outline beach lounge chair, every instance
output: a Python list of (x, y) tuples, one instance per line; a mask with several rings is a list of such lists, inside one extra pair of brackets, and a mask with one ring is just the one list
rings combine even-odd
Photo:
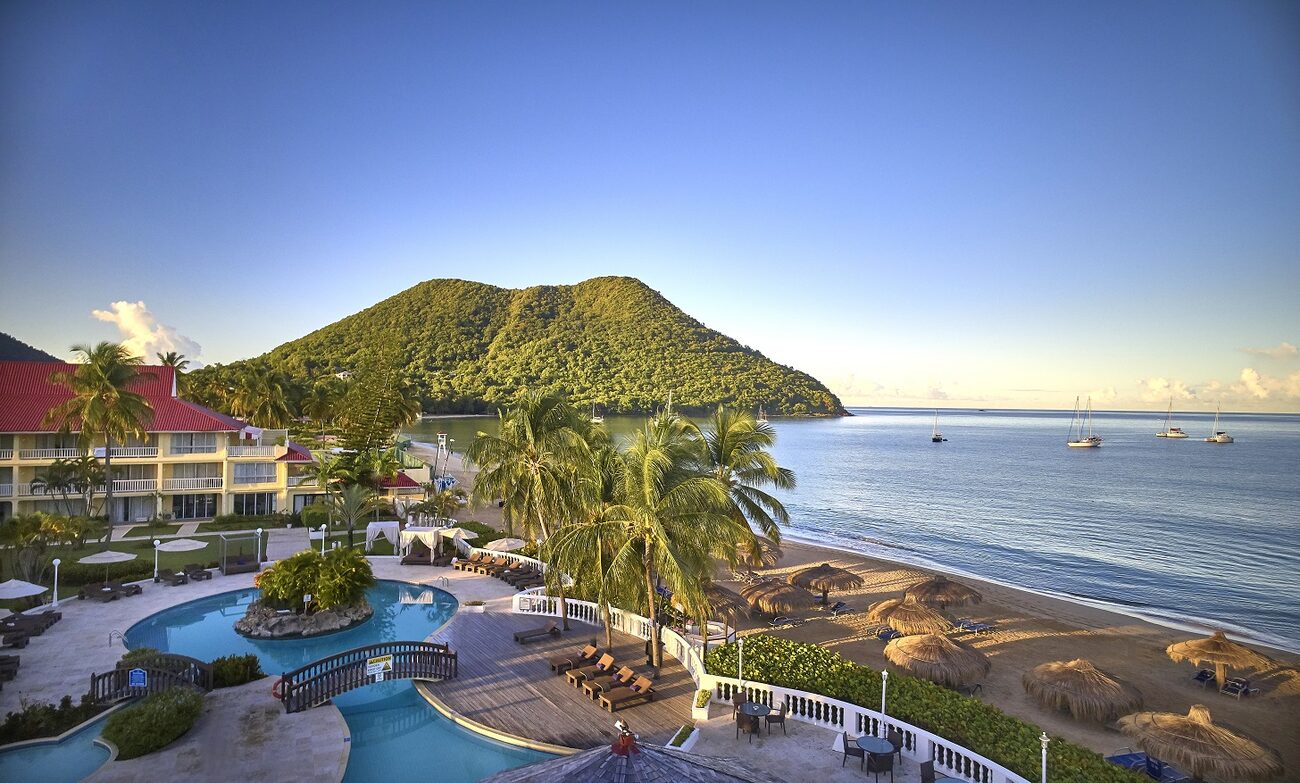
[(518, 590), (524, 590), (544, 586), (545, 582), (544, 577), (539, 576), (532, 578), (515, 582), (513, 586)]
[(877, 639), (887, 642), (901, 637), (904, 635), (892, 628), (885, 626), (876, 630), (875, 634)]
[(514, 632), (513, 637), (516, 642), (520, 644), (525, 644), (532, 641), (537, 641), (552, 636), (559, 636), (561, 632), (556, 622), (553, 621), (545, 626), (537, 628)]
[(493, 575), (498, 571), (509, 567), (509, 561), (502, 557), (498, 557), (489, 561), (479, 563), (472, 569), (474, 572), (486, 575)]
[(958, 619), (954, 625), (959, 632), (964, 632), (980, 634), (988, 633), (995, 629), (995, 625), (985, 623), (981, 623), (968, 619)]
[(169, 570), (159, 570), (154, 579), (155, 583), (160, 582), (164, 582), (171, 586), (178, 586), (186, 584), (190, 581), (185, 573)]
[(1204, 688), (1207, 683), (1216, 681), (1215, 671), (1201, 668), (1192, 678), (1193, 680)]
[(558, 674), (563, 674), (571, 669), (589, 665), (595, 662), (603, 653), (596, 645), (587, 645), (574, 655), (559, 656), (549, 659), (550, 668)]
[(452, 565), (455, 570), (465, 570), (470, 568), (482, 559), (482, 555), (478, 553), (474, 553), (467, 559), (455, 559)]
[(590, 698), (595, 699), (599, 693), (618, 687), (630, 686), (635, 680), (638, 675), (628, 667), (624, 666), (612, 674), (585, 678), (581, 686), (584, 694)]
[(124, 583), (120, 581), (113, 581), (106, 584), (114, 593), (125, 596), (141, 595), (143, 591), (143, 587), (138, 584), (130, 583)]
[(796, 627), (806, 624), (806, 620), (799, 618), (793, 618), (782, 615), (778, 615), (769, 622), (769, 627), (789, 626)]
[(1222, 694), (1236, 697), (1239, 701), (1242, 696), (1250, 696), (1258, 692), (1258, 689), (1254, 689), (1250, 688), (1250, 681), (1242, 678), (1233, 678), (1226, 681), (1224, 685), (1220, 690)]
[(866, 753), (846, 732), (842, 732), (843, 752), (842, 767), (844, 767), (849, 757), (856, 757), (860, 759), (860, 770), (865, 768)]
[(579, 688), (581, 682), (588, 676), (597, 676), (614, 671), (615, 659), (611, 654), (606, 653), (593, 665), (571, 669), (565, 674), (569, 684)]
[(186, 564), (182, 570), (191, 581), (208, 580), (212, 579), (212, 573), (206, 569), (200, 564)]
[(599, 704), (612, 713), (618, 709), (638, 703), (653, 701), (654, 691), (651, 680), (643, 676), (638, 676), (631, 686), (612, 688), (599, 694)]
[(1160, 783), (1192, 783), (1194, 779), (1176, 768), (1157, 759), (1144, 752), (1136, 751), (1130, 748), (1125, 747), (1114, 753), (1105, 757), (1106, 761), (1128, 769), (1139, 774), (1143, 774)]
[(851, 608), (847, 603), (840, 601), (831, 606), (828, 610), (829, 614), (833, 616), (838, 616), (849, 613), (853, 610)]

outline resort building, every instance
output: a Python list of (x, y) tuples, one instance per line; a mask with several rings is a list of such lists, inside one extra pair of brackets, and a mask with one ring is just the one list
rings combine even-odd
[[(198, 520), (228, 514), (248, 515), (298, 511), (322, 494), (310, 477), (311, 451), (288, 440), (288, 431), (260, 429), (177, 396), (175, 369), (168, 366), (148, 366), (149, 377), (134, 390), (147, 398), (154, 414), (146, 426), (148, 436), (113, 445), (111, 456), (113, 500), (110, 509), (96, 509), (115, 523), (145, 521), (155, 518)], [(86, 449), (79, 439), (75, 420), (64, 431), (46, 422), (48, 412), (71, 396), (67, 389), (49, 380), (53, 372), (74, 371), (77, 365), (52, 362), (0, 361), (0, 519), (28, 512), (84, 513), (84, 500), (45, 485), (44, 476), (53, 462), (92, 455), (103, 461), (106, 444), (98, 437)], [(384, 485), (389, 495), (418, 493), (425, 477), (408, 470)], [(102, 504), (103, 486), (93, 500)]]

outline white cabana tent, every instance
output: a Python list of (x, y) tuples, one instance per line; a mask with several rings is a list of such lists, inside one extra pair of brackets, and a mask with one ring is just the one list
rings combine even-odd
[(396, 520), (385, 520), (368, 523), (366, 529), (365, 548), (367, 552), (371, 551), (375, 540), (382, 535), (395, 549), (398, 544), (400, 523)]
[(425, 528), (409, 527), (400, 532), (399, 543), (400, 552), (404, 555), (409, 554), (412, 544), (418, 540), (432, 551), (437, 551), (438, 543), (438, 530), (434, 528)]

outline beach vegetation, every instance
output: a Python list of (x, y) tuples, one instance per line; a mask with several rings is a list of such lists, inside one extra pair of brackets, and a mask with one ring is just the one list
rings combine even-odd
[[(323, 555), (314, 549), (303, 550), (260, 571), (254, 578), (255, 585), (262, 590), (262, 600), (270, 605), (297, 610), (301, 608), (308, 613), (361, 603), (367, 590), (375, 584), (375, 578), (370, 564), (363, 551), (352, 547), (340, 547), (328, 551)], [(309, 602), (303, 601), (306, 595), (312, 596)]]
[(261, 668), (259, 659), (253, 653), (243, 655), (231, 655), (218, 657), (212, 661), (213, 673), (213, 688), (236, 687), (262, 678), (266, 676)]
[(8, 713), (0, 726), (0, 746), (21, 741), (57, 736), (103, 712), (107, 708), (93, 702), (86, 693), (78, 704), (74, 704), (71, 696), (65, 695), (57, 705), (41, 702), (22, 701), (19, 709)]
[(147, 696), (139, 702), (109, 716), (100, 735), (118, 748), (118, 760), (126, 760), (148, 754), (164, 748), (188, 732), (202, 712), (203, 698), (201, 694), (190, 689), (177, 687)]

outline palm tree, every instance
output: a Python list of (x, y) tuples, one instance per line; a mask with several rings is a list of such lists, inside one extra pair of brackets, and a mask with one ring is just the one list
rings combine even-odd
[[(743, 536), (735, 543), (745, 545), (757, 556), (757, 535), (763, 535), (778, 545), (781, 539), (780, 526), (788, 524), (789, 516), (783, 504), (760, 487), (771, 487), (784, 490), (794, 489), (796, 482), (793, 472), (778, 465), (770, 450), (775, 443), (776, 432), (768, 423), (757, 421), (751, 413), (719, 405), (711, 415), (701, 435), (705, 445), (705, 468), (726, 487), (735, 518), (745, 523), (750, 535)], [(726, 560), (734, 561), (735, 547), (728, 546), (727, 551), (719, 552)]]
[(178, 375), (184, 372), (188, 367), (190, 362), (184, 355), (174, 351), (170, 351), (164, 354), (160, 352), (155, 354), (161, 366), (174, 367)]
[(318, 423), (322, 436), (328, 422), (332, 421), (337, 415), (340, 401), (343, 397), (344, 387), (340, 380), (332, 376), (314, 384), (308, 391), (303, 400), (303, 413), (314, 421)]
[(282, 375), (264, 364), (246, 366), (237, 379), (229, 401), (232, 412), (260, 427), (273, 428), (288, 426), (293, 416), (287, 389), (288, 383)]
[(125, 440), (132, 436), (148, 438), (147, 427), (153, 416), (152, 406), (143, 395), (129, 389), (153, 375), (142, 369), (142, 358), (131, 356), (123, 345), (109, 342), (101, 342), (95, 346), (73, 345), (72, 350), (81, 355), (82, 363), (72, 372), (57, 372), (50, 374), (51, 381), (67, 388), (72, 394), (70, 399), (52, 408), (45, 417), (45, 425), (66, 429), (74, 425), (79, 427), (79, 440), (88, 447), (93, 436), (103, 438), (105, 445), (104, 472), (107, 478), (105, 508), (108, 515), (112, 513), (111, 455), (114, 439)]
[(627, 527), (627, 539), (619, 548), (610, 567), (615, 572), (634, 572), (640, 577), (651, 628), (652, 666), (662, 666), (655, 582), (662, 580), (690, 616), (697, 617), (709, 612), (702, 585), (714, 568), (713, 549), (717, 540), (736, 540), (744, 525), (733, 514), (728, 489), (717, 477), (703, 470), (705, 444), (696, 427), (667, 410), (652, 419), (634, 437), (626, 452), (617, 494), (618, 503), (605, 511), (609, 519), (622, 521)]
[(346, 524), (348, 535), (348, 546), (352, 547), (354, 543), (354, 531), (358, 522), (380, 505), (374, 493), (370, 488), (360, 484), (354, 484), (344, 487), (330, 499), (333, 511), (337, 513), (339, 519)]
[(74, 488), (84, 499), (84, 512), (87, 517), (93, 516), (93, 499), (96, 492), (101, 486), (106, 488), (107, 478), (104, 468), (93, 455), (84, 455), (75, 459), (68, 461), (74, 472)]
[(39, 493), (44, 495), (57, 494), (61, 496), (65, 513), (72, 514), (69, 493), (77, 490), (77, 469), (72, 460), (56, 459), (34, 477), (31, 483), (31, 491), (35, 494)]
[[(519, 533), (527, 537), (551, 538), (558, 526), (578, 515), (584, 503), (580, 492), (591, 485), (580, 478), (594, 467), (585, 434), (590, 423), (560, 397), (540, 392), (524, 391), (513, 408), (499, 413), (499, 433), (495, 436), (480, 432), (466, 451), (466, 460), (480, 467), (473, 492), (480, 500), (505, 499), (503, 514), (509, 535)], [(564, 587), (558, 569), (549, 569), (556, 572), (556, 591), (560, 599), (562, 624), (568, 629), (567, 606), (564, 601)]]
[(334, 505), (332, 499), (333, 486), (348, 476), (342, 459), (325, 452), (318, 452), (313, 454), (314, 460), (307, 469), (313, 481), (321, 490), (325, 497), (329, 528), (333, 528), (333, 517)]

